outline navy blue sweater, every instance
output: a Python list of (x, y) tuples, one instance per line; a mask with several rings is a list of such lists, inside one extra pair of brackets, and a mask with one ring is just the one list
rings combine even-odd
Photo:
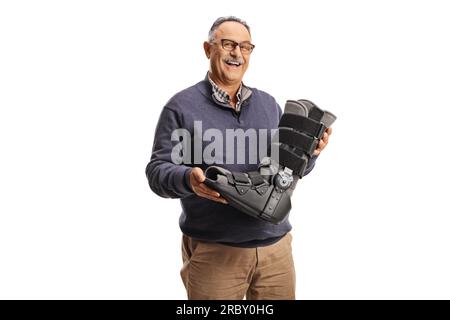
[[(211, 85), (208, 81), (204, 80), (178, 93), (169, 100), (162, 110), (156, 129), (151, 159), (146, 169), (146, 173), (150, 187), (159, 196), (167, 198), (180, 198), (182, 211), (179, 221), (180, 227), (183, 233), (196, 239), (242, 247), (255, 247), (267, 245), (275, 242), (292, 229), (287, 219), (282, 224), (276, 225), (251, 217), (230, 206), (216, 202), (198, 196), (190, 189), (189, 176), (191, 168), (195, 166), (205, 170), (208, 166), (203, 160), (201, 164), (194, 164), (194, 153), (190, 163), (174, 164), (171, 157), (173, 148), (179, 141), (171, 141), (172, 132), (176, 129), (183, 128), (187, 129), (192, 137), (194, 136), (194, 121), (202, 121), (202, 133), (211, 127), (220, 130), (225, 139), (227, 129), (235, 130), (240, 128), (245, 131), (251, 128), (258, 130), (266, 128), (267, 136), (257, 134), (258, 145), (260, 145), (259, 139), (267, 139), (266, 145), (270, 147), (271, 129), (277, 128), (282, 112), (274, 98), (264, 92), (251, 87), (252, 94), (242, 105), (239, 114), (232, 107), (225, 107), (214, 102)], [(257, 170), (257, 163), (248, 164), (248, 154), (246, 158), (246, 164), (239, 164), (235, 161), (231, 164), (226, 164), (226, 143), (223, 142), (224, 152), (218, 156), (223, 158), (222, 164), (217, 164), (231, 171), (249, 172)], [(311, 161), (307, 172), (311, 172), (315, 161)], [(203, 150), (210, 142), (205, 141), (202, 145)], [(246, 140), (246, 151), (250, 149)], [(235, 145), (234, 156), (238, 152)]]

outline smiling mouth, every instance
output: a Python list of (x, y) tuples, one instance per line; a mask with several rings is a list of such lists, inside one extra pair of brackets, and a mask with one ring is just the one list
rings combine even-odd
[(235, 67), (239, 67), (243, 64), (242, 63), (235, 61), (225, 61), (225, 62), (228, 66)]

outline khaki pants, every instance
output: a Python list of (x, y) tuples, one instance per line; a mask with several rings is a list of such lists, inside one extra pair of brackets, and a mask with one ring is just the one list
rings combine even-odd
[(213, 243), (198, 241), (184, 235), (182, 241), (182, 249), (183, 265), (180, 274), (187, 291), (188, 299), (199, 299), (240, 300), (245, 297), (249, 300), (269, 299), (274, 300), (295, 300), (295, 272), (291, 247), (292, 235), (289, 233), (276, 243), (270, 246), (255, 248), (239, 248)]

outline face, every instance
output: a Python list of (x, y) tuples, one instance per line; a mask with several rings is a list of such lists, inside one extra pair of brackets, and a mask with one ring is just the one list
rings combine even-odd
[(228, 21), (221, 24), (216, 31), (215, 34), (214, 44), (207, 42), (204, 43), (204, 47), (206, 55), (210, 60), (210, 70), (212, 74), (213, 80), (217, 81), (225, 85), (233, 85), (240, 84), (249, 64), (250, 54), (243, 54), (239, 46), (236, 46), (232, 51), (228, 51), (222, 48), (221, 40), (226, 39), (234, 41), (237, 43), (246, 42), (251, 42), (251, 37), (245, 26), (237, 22)]

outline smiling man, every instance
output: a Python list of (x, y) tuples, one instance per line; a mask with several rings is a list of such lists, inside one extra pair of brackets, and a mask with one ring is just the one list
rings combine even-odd
[[(211, 64), (204, 80), (178, 93), (169, 100), (163, 109), (156, 129), (151, 160), (146, 169), (146, 173), (151, 189), (160, 196), (167, 198), (180, 198), (182, 210), (179, 223), (183, 235), (182, 244), (183, 265), (180, 273), (190, 299), (295, 299), (295, 274), (291, 246), (291, 226), (288, 220), (276, 225), (252, 217), (229, 205), (220, 194), (206, 186), (204, 172), (210, 163), (202, 157), (213, 138), (205, 132), (215, 132), (214, 142), (218, 147), (214, 155), (217, 164), (233, 172), (246, 172), (258, 170), (258, 165), (251, 161), (241, 162), (236, 159), (251, 159), (255, 149), (246, 144), (242, 148), (233, 141), (244, 137), (226, 135), (231, 129), (244, 134), (253, 129), (257, 140), (259, 160), (267, 154), (271, 139), (271, 130), (277, 128), (282, 112), (274, 98), (265, 92), (245, 85), (242, 80), (249, 65), (250, 57), (255, 47), (252, 43), (249, 25), (235, 17), (224, 17), (216, 20), (209, 31), (208, 40), (203, 45), (206, 56)], [(318, 155), (328, 143), (329, 129), (318, 145), (306, 171), (311, 172)], [(181, 141), (173, 138), (180, 129), (187, 133), (183, 140), (184, 147), (181, 151), (177, 146)], [(203, 141), (193, 146), (186, 141), (200, 137)], [(174, 163), (174, 154), (187, 161)], [(226, 154), (217, 150), (226, 150)], [(225, 144), (227, 148), (219, 148)], [(226, 141), (220, 141), (222, 136)]]
[(207, 42), (204, 42), (204, 48), (206, 55), (210, 61), (210, 67), (209, 78), (212, 83), (226, 93), (225, 98), (229, 100), (230, 105), (234, 107), (238, 111), (240, 106), (237, 104), (242, 92), (242, 79), (248, 67), (251, 53), (254, 47), (251, 42), (251, 38), (248, 26), (237, 21), (224, 21), (219, 19), (213, 26), (209, 34)]

